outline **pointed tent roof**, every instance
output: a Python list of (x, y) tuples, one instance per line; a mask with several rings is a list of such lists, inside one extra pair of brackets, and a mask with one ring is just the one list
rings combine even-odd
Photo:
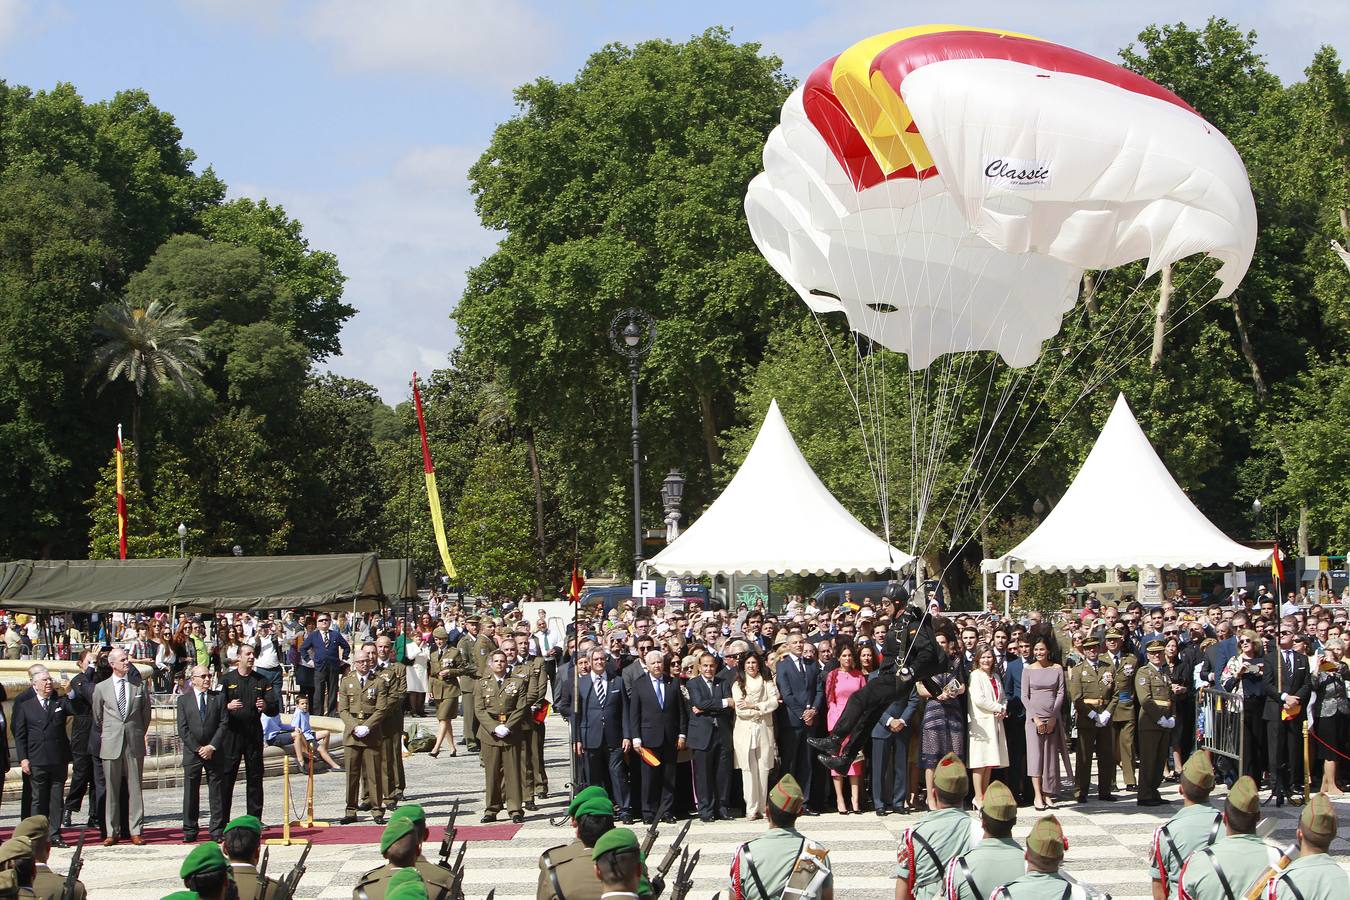
[(657, 571), (667, 576), (816, 574), (878, 572), (905, 565), (913, 558), (881, 540), (849, 513), (819, 480), (797, 446), (774, 399), (749, 453), (730, 484), (707, 510), (670, 545), (648, 563)]
[(1035, 531), (1004, 556), (983, 562), (985, 572), (1001, 571), (1007, 561), (1015, 571), (1052, 571), (1142, 567), (1173, 568), (1262, 564), (1270, 559), (1271, 551), (1250, 548), (1228, 538), (1198, 510), (1173, 479), (1147, 439), (1121, 393), (1095, 445), (1064, 496)]

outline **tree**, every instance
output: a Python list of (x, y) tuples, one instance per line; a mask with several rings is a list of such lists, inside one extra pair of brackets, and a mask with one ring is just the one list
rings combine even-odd
[[(186, 554), (191, 555), (200, 549), (203, 535), (200, 504), (195, 485), (187, 473), (184, 458), (174, 450), (163, 452), (153, 478), (143, 479), (147, 485), (153, 485), (153, 491), (142, 490), (140, 462), (130, 445), (124, 444), (124, 491), (127, 503), (127, 558), (177, 557), (179, 550), (178, 524), (182, 523), (189, 528), (184, 542)], [(88, 505), (91, 525), (88, 551), (90, 559), (115, 559), (120, 555), (116, 498), (116, 462), (114, 453), (101, 471)]]
[(535, 569), (531, 543), (531, 491), (523, 451), (503, 446), (492, 446), (485, 450), (474, 465), (459, 502), (455, 519), (448, 526), (449, 546), (462, 582), (496, 600), (511, 598), (530, 592), (534, 588)]
[(192, 375), (200, 374), (199, 364), (202, 359), (201, 345), (190, 320), (181, 314), (173, 304), (155, 300), (147, 306), (139, 306), (123, 298), (103, 305), (95, 319), (94, 332), (102, 342), (93, 350), (89, 378), (99, 382), (99, 391), (123, 378), (132, 385), (132, 443), (140, 447), (141, 419), (141, 403), (147, 392), (153, 393), (166, 385), (171, 385), (189, 394), (193, 392)]

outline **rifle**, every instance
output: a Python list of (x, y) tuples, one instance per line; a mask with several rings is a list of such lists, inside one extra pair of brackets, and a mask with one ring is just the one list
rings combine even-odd
[(284, 879), (284, 883), (288, 896), (294, 897), (299, 883), (306, 871), (305, 863), (312, 846), (312, 842), (306, 842), (299, 858), (292, 870)]
[(645, 860), (650, 852), (653, 845), (659, 834), (658, 827), (659, 817), (655, 817), (643, 838), (640, 848), (641, 857)]
[(1083, 889), (1089, 900), (1112, 900), (1111, 895), (1107, 892), (1075, 877), (1067, 870), (1061, 867), (1058, 874), (1068, 882)]
[(683, 900), (694, 885), (693, 874), (701, 855), (701, 850), (697, 850), (691, 855), (686, 847), (682, 854), (681, 861), (674, 880), (670, 900)]
[(665, 855), (657, 868), (657, 872), (663, 879), (679, 855), (684, 840), (692, 824), (692, 818), (687, 820), (668, 848)]
[(450, 868), (451, 876), (451, 890), (448, 900), (463, 900), (462, 886), (464, 871), (464, 859), (467, 848), (467, 842), (461, 842), (460, 846), (453, 864)]
[(260, 864), (256, 871), (256, 875), (258, 886), (258, 896), (259, 900), (266, 900), (267, 894), (267, 884), (266, 873), (268, 868), (269, 862), (270, 847), (265, 847), (262, 855)]
[(1279, 859), (1274, 865), (1264, 870), (1241, 897), (1245, 900), (1264, 896), (1270, 882), (1288, 867), (1293, 860), (1299, 855), (1300, 845), (1297, 839), (1283, 850)]
[(62, 891), (61, 900), (75, 900), (79, 876), (83, 866), (82, 853), (88, 827), (87, 825), (81, 828), (79, 839), (70, 863), (68, 873)]
[(459, 802), (457, 799), (453, 805), (446, 825), (440, 848), (440, 858), (438, 862), (439, 866), (448, 870), (452, 868), (449, 862), (453, 843), (457, 834), (456, 820), (459, 809)]

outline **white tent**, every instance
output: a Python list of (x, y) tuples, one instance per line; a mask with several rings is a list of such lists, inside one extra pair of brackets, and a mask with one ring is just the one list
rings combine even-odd
[(1088, 457), (1064, 496), (1034, 532), (1004, 556), (983, 562), (983, 571), (1050, 571), (1153, 567), (1159, 569), (1213, 566), (1255, 566), (1269, 560), (1272, 551), (1252, 549), (1228, 538), (1191, 503), (1162, 463), (1121, 395)]
[(816, 574), (880, 572), (908, 564), (912, 558), (878, 538), (847, 511), (819, 480), (793, 440), (775, 400), (773, 401), (751, 449), (733, 480), (701, 517), (648, 564), (658, 572), (666, 576)]

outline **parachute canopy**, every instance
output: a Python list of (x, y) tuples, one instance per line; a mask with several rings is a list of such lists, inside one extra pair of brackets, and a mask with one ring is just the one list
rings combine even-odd
[(1229, 141), (1175, 94), (1135, 73), (1082, 52), (1011, 31), (928, 24), (866, 38), (817, 68), (788, 99), (764, 149), (764, 171), (751, 182), (745, 202), (751, 233), (766, 258), (815, 312), (843, 311), (852, 329), (907, 356), (911, 369), (923, 369), (943, 353), (994, 350), (1012, 367), (1030, 366), (1076, 302), (1084, 270), (1102, 270), (1146, 258), (1147, 273), (1200, 252), (1218, 259), (1219, 297), (1235, 291), (1250, 263), (1256, 240), (1255, 206), (1244, 165)]

